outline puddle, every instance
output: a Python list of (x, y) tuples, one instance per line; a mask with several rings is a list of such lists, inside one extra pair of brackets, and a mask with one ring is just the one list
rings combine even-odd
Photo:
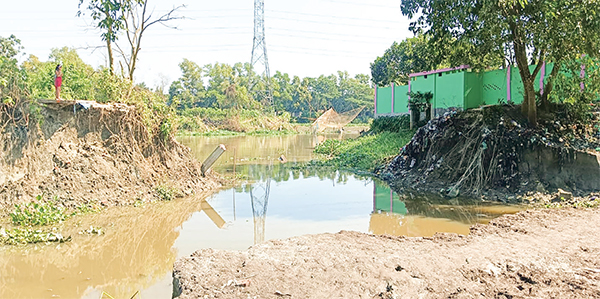
[[(368, 233), (413, 236), (430, 236), (439, 231), (468, 234), (469, 226), (475, 223), (486, 223), (500, 214), (517, 212), (519, 207), (473, 204), (459, 205), (443, 200), (424, 198), (402, 199), (383, 183), (346, 173), (290, 169), (288, 165), (313, 158), (312, 149), (315, 139), (308, 135), (266, 137), (185, 137), (180, 140), (192, 148), (192, 152), (200, 159), (207, 156), (220, 143), (227, 144), (228, 150), (215, 166), (217, 171), (231, 175), (235, 158), (235, 171), (253, 180), (248, 183), (231, 189), (218, 192), (207, 198), (190, 198), (138, 207), (112, 208), (96, 214), (72, 218), (62, 225), (64, 234), (73, 236), (73, 241), (64, 244), (45, 246), (0, 247), (0, 298), (130, 298), (139, 291), (138, 298), (172, 298), (171, 271), (176, 258), (189, 255), (197, 249), (208, 248), (231, 250), (244, 250), (257, 242), (300, 235), (351, 230)], [(90, 236), (77, 234), (91, 225), (102, 227), (106, 234), (99, 236)], [(290, 163), (281, 165), (276, 158), (284, 154)]]

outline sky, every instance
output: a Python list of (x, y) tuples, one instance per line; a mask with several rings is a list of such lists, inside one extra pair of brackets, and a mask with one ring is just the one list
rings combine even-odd
[[(335, 74), (339, 71), (346, 71), (352, 76), (359, 74), (370, 74), (369, 65), (395, 41), (399, 42), (412, 35), (408, 29), (410, 20), (400, 13), (400, 0), (306, 0), (302, 1), (282, 0), (264, 0), (265, 14), (265, 37), (269, 67), (272, 76), (277, 70), (291, 76), (308, 77)], [(218, 62), (232, 64), (239, 62), (251, 62), (254, 30), (254, 0), (201, 1), (181, 0), (149, 0), (148, 8), (152, 8), (156, 18), (176, 6), (185, 5), (178, 14), (186, 18), (168, 22), (176, 30), (157, 24), (148, 28), (142, 40), (142, 47), (134, 79), (138, 83), (144, 82), (151, 87), (167, 86), (182, 75), (178, 65), (185, 57), (201, 66)], [(24, 61), (29, 55), (35, 55), (43, 61), (47, 61), (52, 48), (70, 47), (75, 49), (85, 62), (96, 68), (107, 63), (106, 47), (89, 14), (77, 18), (78, 0), (32, 0), (10, 1), (5, 0), (0, 7), (0, 37), (7, 37), (13, 34), (20, 39), (24, 54), (19, 60)], [(261, 74), (263, 66), (258, 65), (254, 68)], [(119, 43), (125, 43), (127, 39), (121, 38)]]

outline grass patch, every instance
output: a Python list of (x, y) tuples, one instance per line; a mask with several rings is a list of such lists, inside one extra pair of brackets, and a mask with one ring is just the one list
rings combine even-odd
[(315, 148), (315, 152), (322, 155), (326, 159), (311, 162), (311, 164), (318, 166), (333, 167), (337, 169), (346, 169), (356, 171), (372, 172), (376, 166), (383, 164), (392, 157), (398, 154), (401, 148), (410, 141), (414, 133), (411, 131), (403, 131), (398, 133), (388, 132), (383, 132), (378, 134), (345, 140), (327, 140)]

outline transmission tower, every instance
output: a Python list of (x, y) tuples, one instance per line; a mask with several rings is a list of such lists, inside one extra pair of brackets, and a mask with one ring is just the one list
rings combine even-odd
[[(259, 97), (263, 103), (270, 105), (272, 98), (272, 94), (270, 82), (270, 73), (265, 38), (264, 13), (264, 0), (255, 0), (254, 5), (254, 33), (251, 63), (252, 67), (260, 77), (260, 79), (265, 80), (264, 85), (266, 90), (255, 90), (258, 81), (251, 82), (249, 89)], [(261, 64), (261, 68), (262, 72), (259, 73), (258, 64)]]

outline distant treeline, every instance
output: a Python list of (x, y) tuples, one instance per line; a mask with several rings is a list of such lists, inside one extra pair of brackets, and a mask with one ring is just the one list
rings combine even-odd
[[(265, 80), (260, 78), (252, 69), (249, 63), (237, 63), (232, 66), (220, 63), (209, 64), (202, 67), (189, 60), (185, 59), (179, 65), (182, 73), (181, 77), (172, 83), (169, 89), (169, 104), (175, 106), (179, 110), (183, 110), (200, 107), (205, 108), (264, 110), (279, 112), (288, 112), (294, 122), (309, 122), (326, 110), (332, 107), (336, 110), (341, 112), (364, 106), (365, 108), (359, 117), (363, 122), (373, 116), (373, 90), (370, 80), (370, 76), (361, 74), (352, 77), (346, 72), (339, 71), (336, 75), (322, 75), (317, 78), (301, 78), (297, 76), (292, 77), (286, 73), (276, 72), (270, 80), (272, 94), (270, 98), (266, 94)], [(254, 86), (251, 91), (248, 86)]]

